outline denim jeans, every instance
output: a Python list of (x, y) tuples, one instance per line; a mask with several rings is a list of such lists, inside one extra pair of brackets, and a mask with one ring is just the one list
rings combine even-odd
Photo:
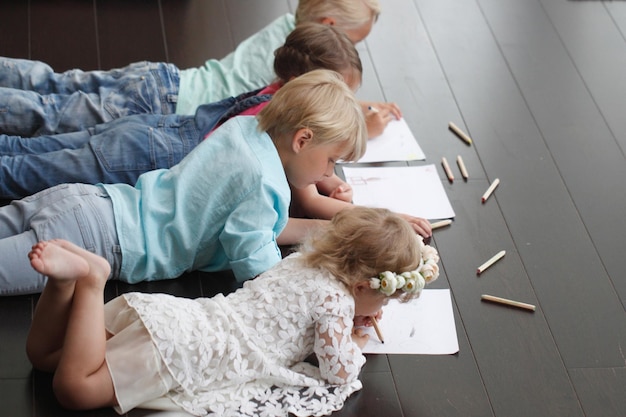
[(0, 207), (0, 295), (15, 295), (41, 292), (47, 279), (31, 268), (27, 255), (33, 245), (38, 241), (61, 238), (72, 242), (107, 259), (113, 268), (109, 279), (118, 279), (122, 257), (116, 230), (112, 202), (102, 187), (82, 184), (64, 184), (12, 203), (6, 206)]
[(143, 62), (132, 64), (123, 68), (106, 71), (92, 71), (70, 70), (63, 73), (55, 73), (51, 67), (44, 63), (36, 61), (0, 57), (0, 133), (29, 137), (32, 136), (70, 132), (81, 130), (128, 115), (139, 114), (175, 114), (177, 96), (179, 88), (179, 69), (172, 64)]
[(13, 199), (30, 195), (58, 184), (75, 182), (92, 184), (105, 183), (123, 183), (134, 185), (141, 174), (147, 171), (172, 167), (182, 160), (220, 121), (249, 107), (270, 99), (267, 95), (259, 96), (248, 94), (199, 107), (195, 116), (170, 115), (138, 115), (125, 117), (81, 131), (56, 135), (28, 138), (0, 135), (0, 198)]

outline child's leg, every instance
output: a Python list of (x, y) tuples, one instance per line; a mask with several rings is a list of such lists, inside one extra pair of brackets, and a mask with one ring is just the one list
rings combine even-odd
[[(40, 244), (31, 253), (31, 265), (41, 273), (48, 275), (49, 283), (44, 291), (51, 288), (48, 294), (56, 294), (67, 297), (67, 286), (74, 286), (70, 307), (62, 310), (53, 304), (59, 304), (49, 296), (43, 300), (45, 304), (38, 303), (36, 314), (51, 321), (51, 314), (56, 313), (67, 316), (67, 323), (62, 348), (58, 354), (58, 364), (55, 371), (54, 382), (55, 393), (60, 403), (66, 407), (76, 409), (88, 409), (116, 405), (112, 381), (105, 362), (106, 332), (104, 325), (104, 301), (103, 292), (111, 268), (106, 260), (83, 249), (69, 242), (59, 240)], [(33, 329), (40, 331), (40, 327)]]
[[(37, 271), (50, 276), (36, 306), (26, 345), (27, 354), (33, 366), (37, 369), (49, 372), (53, 372), (57, 367), (64, 339), (75, 289), (76, 280), (89, 272), (89, 267), (86, 261), (79, 257), (74, 258), (69, 262), (53, 255), (63, 250), (50, 242), (40, 242), (34, 245), (28, 256), (32, 267)], [(63, 274), (59, 274), (63, 269), (67, 271)]]

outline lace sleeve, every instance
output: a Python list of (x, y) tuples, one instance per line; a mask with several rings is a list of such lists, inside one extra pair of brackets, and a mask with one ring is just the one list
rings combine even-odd
[(321, 376), (331, 384), (342, 385), (356, 380), (362, 367), (365, 362), (365, 358), (360, 349), (353, 341), (351, 336), (353, 327), (353, 308), (348, 305), (342, 305), (341, 301), (333, 297), (329, 297), (324, 304), (326, 314), (321, 315), (317, 322), (315, 330), (315, 342), (314, 351), (318, 359)]

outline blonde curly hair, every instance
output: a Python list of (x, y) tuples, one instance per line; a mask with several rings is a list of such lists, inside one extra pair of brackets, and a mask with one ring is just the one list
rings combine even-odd
[[(396, 214), (386, 209), (355, 206), (337, 213), (326, 227), (320, 228), (308, 236), (299, 248), (303, 262), (308, 266), (327, 270), (350, 288), (354, 288), (357, 282), (366, 281), (384, 271), (392, 271), (399, 273), (415, 270), (419, 265), (421, 257), (421, 242), (408, 222)], [(411, 298), (412, 296), (400, 291), (392, 296), (396, 298)]]

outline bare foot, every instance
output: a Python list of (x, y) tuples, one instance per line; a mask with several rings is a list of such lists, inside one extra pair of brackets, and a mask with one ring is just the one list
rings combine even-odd
[(56, 239), (45, 242), (41, 242), (34, 246), (29, 256), (31, 260), (31, 264), (35, 270), (51, 278), (64, 280), (76, 280), (84, 277), (93, 278), (97, 284), (101, 285), (105, 284), (110, 273), (110, 265), (105, 259), (74, 244), (68, 241), (60, 239)]
[(66, 240), (58, 239), (51, 240), (51, 242), (85, 259), (89, 265), (91, 274), (102, 278), (106, 281), (108, 278), (111, 270), (110, 265), (106, 259), (72, 243)]
[(86, 260), (77, 255), (72, 253), (49, 241), (42, 241), (33, 246), (31, 251), (28, 255), (32, 266), (36, 271), (51, 278), (56, 280), (75, 281), (89, 273), (89, 265)]

